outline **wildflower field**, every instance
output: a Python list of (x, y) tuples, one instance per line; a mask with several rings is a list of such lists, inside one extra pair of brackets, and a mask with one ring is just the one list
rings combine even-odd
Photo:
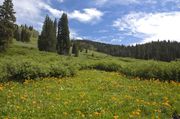
[(27, 80), (23, 83), (14, 82), (10, 82), (0, 85), (0, 99), (1, 97), (0, 106), (0, 113), (2, 118), (43, 118), (51, 118), (55, 119), (66, 118), (93, 118), (91, 119), (98, 118), (116, 119), (121, 118), (140, 118), (147, 119), (151, 118), (156, 119), (162, 118), (163, 119), (169, 119), (174, 111), (180, 111), (180, 102), (179, 104), (180, 97), (179, 92), (180, 88), (180, 84), (175, 82), (167, 83), (163, 83), (159, 81), (151, 81), (145, 80), (141, 81), (138, 79), (129, 79), (118, 73), (93, 70), (84, 70), (78, 72), (77, 76), (68, 78), (45, 78), (34, 81), (35, 80)]
[(88, 53), (82, 52), (80, 53), (80, 57), (66, 56), (60, 56), (55, 53), (39, 52), (34, 44), (27, 44), (17, 42), (5, 53), (0, 55), (0, 118), (5, 119), (28, 119), (33, 118), (60, 119), (64, 118), (71, 119), (77, 118), (78, 119), (84, 118), (93, 119), (127, 119), (129, 118), (136, 119), (140, 118), (145, 119), (167, 119), (171, 118), (174, 112), (180, 113), (180, 82), (179, 84), (180, 76), (180, 62), (176, 61), (168, 63), (164, 62), (139, 60), (135, 59), (114, 57), (96, 52), (90, 51)]

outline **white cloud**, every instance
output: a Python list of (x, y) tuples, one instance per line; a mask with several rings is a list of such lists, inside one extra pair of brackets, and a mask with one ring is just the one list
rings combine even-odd
[[(101, 6), (105, 4), (108, 5), (115, 5), (113, 4), (118, 5), (116, 4), (125, 5), (134, 4), (138, 4), (144, 2), (144, 0), (94, 0), (95, 4)], [(152, 2), (155, 0), (151, 0)], [(149, 2), (150, 0), (147, 1)], [(145, 0), (145, 2), (146, 2), (146, 1)]]
[(62, 14), (64, 12), (53, 8), (49, 5), (45, 3), (41, 2), (39, 2), (39, 7), (42, 9), (48, 10), (54, 17), (60, 17)]
[(2, 5), (3, 1), (4, 0), (0, 0), (0, 5)]
[(84, 11), (82, 12), (81, 12), (77, 10), (73, 11), (73, 12), (68, 14), (69, 18), (71, 19), (75, 19), (81, 22), (87, 23), (90, 22), (94, 22), (100, 20), (103, 15), (103, 13), (95, 8), (87, 8), (82, 10)]
[(180, 12), (164, 12), (162, 13), (147, 13), (149, 14), (143, 13), (132, 13), (125, 16), (121, 18), (114, 21), (113, 25), (116, 29), (117, 27), (119, 31), (126, 32), (131, 34), (142, 39), (141, 43), (144, 43), (157, 40), (168, 40), (179, 41), (180, 43), (180, 35), (179, 31), (180, 25)]
[[(43, 21), (46, 14), (49, 14), (54, 17), (59, 18), (64, 11), (59, 10), (52, 7), (52, 0), (13, 0), (14, 6), (16, 12), (17, 22), (19, 24), (25, 24), (32, 25), (38, 29), (40, 30), (42, 26)], [(78, 11), (76, 10), (72, 12), (67, 13), (70, 19), (72, 19), (77, 20), (81, 22), (86, 23), (92, 22), (93, 23), (99, 20), (103, 15), (104, 14), (100, 11), (94, 8), (86, 8), (88, 9), (83, 9), (83, 12)], [(0, 4), (3, 4), (1, 3), (5, 0), (0, 0)], [(56, 1), (62, 2), (65, 0), (58, 0)]]
[(172, 2), (176, 4), (180, 4), (180, 0), (93, 0), (93, 3), (94, 1), (96, 5), (101, 6), (108, 5), (106, 6), (113, 5), (123, 5), (138, 4), (155, 4), (164, 5), (170, 3), (168, 2)]
[(40, 26), (38, 26), (36, 24), (42, 25), (39, 23), (41, 23), (43, 18), (42, 19), (41, 10), (38, 5), (41, 1), (31, 0), (32, 1), (26, 0), (13, 0), (14, 6), (16, 12), (17, 22), (19, 24), (24, 24), (26, 23), (30, 25), (35, 25), (38, 27), (40, 28)]
[(114, 38), (109, 42), (111, 43), (116, 42), (117, 43), (121, 43), (121, 41), (123, 40)]
[(70, 37), (71, 39), (75, 39), (82, 40), (83, 38), (79, 35), (75, 29), (70, 29)]
[[(54, 17), (60, 17), (60, 15), (64, 12), (56, 9), (55, 9), (49, 5), (51, 1), (49, 0), (13, 0), (14, 8), (16, 13), (17, 23), (20, 24), (26, 24), (35, 26), (38, 30), (40, 30), (42, 25), (43, 19), (44, 21), (44, 16), (47, 14), (49, 14)], [(0, 0), (0, 4), (3, 4), (1, 3), (5, 0)]]

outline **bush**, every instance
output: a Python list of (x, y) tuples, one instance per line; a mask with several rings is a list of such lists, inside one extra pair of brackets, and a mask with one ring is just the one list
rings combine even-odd
[(19, 81), (24, 81), (26, 79), (34, 79), (42, 77), (57, 77), (72, 76), (76, 74), (75, 68), (71, 66), (72, 67), (64, 66), (60, 63), (53, 62), (55, 63), (53, 64), (48, 63), (50, 64), (39, 63), (34, 61), (28, 60), (30, 61), (25, 61), (19, 62), (15, 61), (14, 63), (13, 61), (5, 62), (7, 63), (3, 65), (3, 72), (1, 68), (0, 73), (3, 74), (0, 78), (0, 81), (6, 81), (10, 80)]
[(118, 64), (114, 63), (107, 63), (103, 62), (105, 63), (98, 63), (92, 66), (93, 68), (94, 69), (107, 71), (111, 71), (109, 72), (116, 71), (114, 72), (120, 71), (122, 67)]
[(169, 62), (171, 63), (150, 60), (150, 61), (141, 60), (126, 58), (122, 59), (105, 55), (96, 53), (96, 57), (91, 57), (91, 53), (87, 54), (85, 53), (80, 56), (82, 57), (76, 58), (68, 56), (60, 56), (54, 53), (43, 52), (39, 52), (37, 49), (25, 46), (25, 44), (17, 44), (19, 45), (11, 47), (6, 53), (0, 53), (0, 82), (8, 81), (9, 80), (13, 80), (17, 81), (27, 79), (35, 79), (41, 77), (55, 77), (74, 76), (78, 70), (89, 69), (94, 69), (107, 71), (111, 71), (120, 72), (128, 76), (139, 77), (145, 79), (159, 79), (163, 81), (171, 81), (171, 80), (175, 81), (180, 82), (180, 61)]
[(134, 62), (132, 65), (132, 63), (129, 65), (125, 65), (127, 66), (123, 67), (121, 71), (126, 75), (129, 76), (139, 77), (145, 79), (159, 79), (163, 81), (171, 81), (171, 80), (179, 82), (180, 80), (180, 63), (175, 62), (167, 63), (161, 63), (153, 61), (146, 61), (146, 63), (144, 62), (138, 64), (138, 63), (135, 64)]

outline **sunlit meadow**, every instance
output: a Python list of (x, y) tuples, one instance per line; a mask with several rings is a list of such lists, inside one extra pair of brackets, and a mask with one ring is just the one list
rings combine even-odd
[(1, 106), (0, 110), (1, 118), (42, 118), (40, 117), (49, 118), (112, 118), (116, 119), (121, 118), (151, 118), (156, 119), (163, 118), (161, 119), (171, 118), (173, 111), (180, 111), (180, 106), (179, 99), (180, 101), (180, 96), (178, 92), (180, 89), (180, 84), (173, 82), (169, 83), (157, 81), (149, 81), (145, 80), (142, 81), (137, 78), (130, 79), (125, 77), (118, 73), (111, 73), (102, 71), (92, 70), (86, 70), (78, 72), (77, 76), (70, 78), (45, 78), (34, 81), (35, 80), (27, 80), (23, 83), (13, 82), (9, 82), (4, 84), (0, 84), (0, 99), (1, 97), (0, 106)]
[[(137, 60), (128, 58), (119, 58), (95, 52), (93, 57), (91, 50), (87, 54), (83, 52), (81, 53), (80, 57), (76, 58), (69, 56), (59, 56), (54, 53), (39, 52), (33, 44), (24, 44), (16, 41), (6, 54), (1, 54), (1, 66), (0, 101), (0, 118), (7, 119), (50, 118), (55, 119), (66, 118), (71, 119), (78, 118), (89, 118), (93, 119), (98, 118), (108, 119), (137, 118), (150, 119), (148, 118), (157, 119), (167, 119), (171, 118), (174, 112), (180, 112), (180, 93), (179, 95), (180, 85), (178, 82), (171, 80), (160, 80), (152, 75), (156, 71), (155, 73), (162, 73), (163, 68), (169, 72), (174, 71), (173, 67), (178, 66), (180, 62), (173, 62), (169, 63), (152, 61)], [(1, 80), (4, 78), (13, 78), (10, 80)], [(147, 70), (150, 74), (146, 75)]]

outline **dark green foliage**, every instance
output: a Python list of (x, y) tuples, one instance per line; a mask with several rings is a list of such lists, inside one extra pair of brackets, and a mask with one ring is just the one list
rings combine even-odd
[(56, 50), (56, 36), (55, 27), (57, 26), (54, 26), (54, 22), (48, 17), (50, 16), (46, 16), (43, 27), (41, 34), (38, 40), (38, 47), (40, 51), (44, 51), (55, 52)]
[(29, 30), (31, 31), (35, 30), (33, 28), (33, 26), (29, 26)]
[(34, 28), (31, 32), (33, 38), (38, 38), (39, 34), (40, 33), (36, 30)]
[(54, 53), (43, 52), (39, 52), (37, 49), (29, 47), (16, 46), (16, 48), (14, 48), (10, 47), (8, 51), (6, 53), (2, 53), (0, 56), (0, 82), (2, 82), (10, 80), (18, 81), (22, 81), (26, 79), (34, 79), (44, 77), (58, 77), (71, 76), (75, 75), (78, 68), (76, 65), (70, 63), (66, 64), (68, 63), (66, 62), (70, 62), (68, 58), (59, 56)]
[(0, 52), (6, 51), (7, 47), (8, 49), (9, 42), (10, 44), (12, 33), (11, 35), (12, 31), (12, 30), (8, 28), (7, 28), (2, 24), (0, 22)]
[(114, 57), (100, 53), (94, 51), (94, 57), (92, 57), (92, 50), (88, 53), (83, 53), (77, 58), (69, 56), (61, 56), (54, 53), (44, 52), (40, 52), (35, 48), (32, 47), (32, 45), (27, 46), (26, 44), (19, 42), (13, 42), (18, 44), (14, 48), (14, 46), (10, 47), (8, 51), (0, 54), (0, 81), (6, 81), (10, 79), (13, 80), (22, 80), (31, 78), (46, 77), (54, 77), (71, 76), (75, 74), (77, 70), (89, 69), (93, 69), (118, 72), (127, 76), (138, 77), (142, 79), (158, 79), (162, 81), (175, 81), (180, 82), (180, 61), (169, 62), (151, 61), (140, 60), (128, 58), (122, 58)]
[(14, 38), (18, 41), (21, 41), (21, 29), (17, 26), (16, 26), (14, 34)]
[(14, 37), (17, 41), (26, 42), (30, 42), (31, 38), (33, 37), (34, 38), (38, 38), (38, 34), (39, 34), (37, 30), (36, 32), (35, 28), (34, 30), (32, 26), (29, 26), (29, 27), (26, 25), (22, 25), (20, 26), (16, 25), (14, 33)]
[(68, 21), (67, 14), (63, 13), (63, 14), (59, 21), (58, 26), (57, 42), (57, 50), (58, 54), (68, 55), (70, 51), (70, 39), (69, 34), (70, 34), (68, 25)]
[(55, 19), (54, 22), (54, 31), (56, 37), (57, 34), (57, 19)]
[(121, 66), (121, 65), (114, 63), (108, 63), (102, 62), (104, 63), (98, 63), (92, 66), (93, 69), (101, 70), (106, 71), (111, 71), (112, 73), (112, 71), (116, 72), (120, 71), (122, 67)]
[(88, 49), (86, 49), (85, 52), (88, 53)]
[(76, 73), (74, 68), (69, 66), (64, 66), (60, 63), (58, 63), (58, 64), (54, 62), (55, 63), (50, 63), (47, 65), (39, 63), (29, 60), (26, 61), (16, 62), (13, 61), (7, 62), (9, 64), (4, 64), (3, 66), (3, 70), (4, 70), (3, 74), (6, 74), (0, 77), (1, 80), (8, 80), (21, 81), (27, 79), (32, 79), (44, 77), (57, 77), (72, 76)]
[(79, 56), (79, 48), (78, 43), (73, 43), (72, 52), (73, 55), (74, 53), (76, 58), (77, 57)]
[(154, 62), (150, 61), (145, 63), (145, 62), (137, 64), (139, 62), (135, 62), (128, 65), (122, 66), (120, 64), (116, 63), (107, 62), (92, 64), (84, 66), (82, 66), (82, 69), (94, 69), (108, 71), (113, 71), (122, 73), (128, 76), (137, 77), (139, 77), (143, 79), (158, 79), (162, 81), (175, 81), (180, 82), (180, 63), (178, 62), (173, 62), (169, 64), (159, 64), (158, 62)]
[(19, 41), (26, 42), (30, 42), (31, 36), (31, 32), (27, 26), (25, 25), (26, 26), (22, 26), (21, 30), (22, 28), (21, 33), (21, 40)]
[(90, 41), (84, 40), (80, 40), (75, 42), (79, 42), (81, 50), (82, 48), (84, 49), (97, 50), (95, 51), (106, 53), (113, 56), (128, 57), (130, 57), (140, 59), (147, 59), (147, 60), (151, 59), (165, 61), (169, 61), (167, 62), (180, 58), (180, 43), (176, 42), (164, 41), (160, 41), (148, 43), (140, 45), (133, 46), (115, 45), (113, 45), (101, 43)]
[(0, 52), (3, 51), (5, 51), (8, 47), (9, 43), (11, 43), (13, 38), (14, 26), (15, 20), (16, 22), (15, 12), (14, 12), (12, 0), (6, 0), (2, 3), (4, 4), (0, 6)]

